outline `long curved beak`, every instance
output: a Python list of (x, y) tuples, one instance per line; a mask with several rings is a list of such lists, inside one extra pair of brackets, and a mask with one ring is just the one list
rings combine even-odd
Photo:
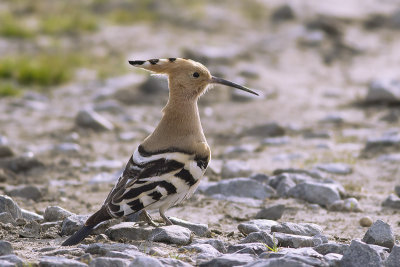
[(233, 87), (250, 93), (255, 95), (259, 96), (259, 94), (255, 92), (250, 89), (240, 85), (224, 79), (212, 76), (210, 83), (221, 84), (231, 87)]

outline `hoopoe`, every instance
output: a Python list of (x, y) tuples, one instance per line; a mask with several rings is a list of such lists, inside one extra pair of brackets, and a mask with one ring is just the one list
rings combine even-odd
[(197, 103), (199, 98), (210, 84), (221, 84), (236, 88), (257, 95), (257, 93), (245, 87), (223, 79), (212, 76), (206, 67), (199, 63), (192, 60), (180, 58), (171, 58), (167, 59), (151, 59), (146, 61), (136, 60), (128, 62), (132, 65), (159, 74), (168, 74), (169, 94), (169, 99), (163, 110), (163, 116), (157, 127), (138, 147), (130, 158), (122, 174), (99, 210), (87, 219), (83, 227), (65, 241), (62, 245), (67, 246), (77, 244), (87, 237), (98, 224), (110, 219), (125, 216), (141, 211), (141, 214), (148, 223), (155, 226), (147, 211), (158, 209), (161, 217), (167, 225), (173, 224), (164, 213), (167, 209), (190, 197), (196, 190), (205, 172), (211, 157), (211, 153), (202, 128)]

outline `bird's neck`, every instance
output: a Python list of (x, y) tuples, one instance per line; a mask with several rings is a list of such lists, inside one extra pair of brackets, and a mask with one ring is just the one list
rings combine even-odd
[(206, 142), (201, 123), (197, 103), (197, 99), (184, 99), (171, 97), (163, 110), (163, 117), (153, 133), (147, 138), (142, 145), (148, 150), (152, 151), (171, 148), (171, 147), (180, 148), (184, 150), (195, 150), (198, 143), (206, 143)]

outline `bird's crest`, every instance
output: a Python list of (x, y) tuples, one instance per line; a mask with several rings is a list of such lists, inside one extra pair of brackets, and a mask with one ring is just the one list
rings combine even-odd
[(167, 74), (172, 71), (171, 70), (186, 64), (190, 63), (191, 60), (180, 58), (170, 58), (166, 59), (159, 59), (139, 60), (135, 60), (129, 61), (130, 64), (136, 67), (144, 69), (155, 73), (163, 74)]

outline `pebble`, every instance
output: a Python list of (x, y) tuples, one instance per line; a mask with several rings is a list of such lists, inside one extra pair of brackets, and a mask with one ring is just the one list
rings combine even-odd
[(189, 222), (178, 218), (173, 217), (169, 217), (170, 221), (175, 225), (177, 225), (182, 226), (190, 230), (196, 235), (202, 237), (211, 235), (210, 234), (210, 232), (208, 226), (209, 225), (203, 224)]
[(10, 214), (14, 219), (21, 218), (22, 218), (22, 212), (19, 206), (8, 196), (4, 195), (0, 195), (0, 212), (6, 212)]
[(91, 267), (102, 267), (106, 266), (119, 267), (127, 267), (130, 265), (130, 261), (126, 259), (117, 258), (105, 257), (99, 257), (92, 260), (89, 265)]
[(168, 86), (168, 82), (164, 79), (157, 78), (149, 76), (149, 78), (141, 84), (139, 86), (139, 90), (143, 93), (149, 95), (164, 94), (168, 94), (169, 90)]
[(390, 225), (381, 220), (376, 220), (372, 225), (367, 231), (364, 236), (362, 240), (364, 242), (368, 244), (372, 244), (381, 246), (386, 247), (390, 249), (394, 246), (395, 242), (395, 237), (392, 229)]
[(34, 221), (32, 220), (38, 221), (42, 221), (44, 219), (42, 215), (37, 214), (37, 213), (25, 210), (26, 209), (21, 209), (22, 214), (22, 218), (23, 218), (28, 221)]
[(349, 247), (349, 245), (347, 244), (335, 243), (331, 243), (327, 242), (329, 243), (324, 243), (317, 246), (313, 248), (314, 250), (323, 255), (330, 254), (328, 253), (333, 253), (342, 255), (346, 252)]
[(114, 129), (114, 125), (108, 120), (104, 117), (98, 113), (91, 109), (85, 109), (80, 111), (79, 111), (75, 119), (75, 123), (79, 126), (85, 128), (89, 128), (98, 131), (110, 131)]
[(395, 187), (395, 191), (396, 195), (400, 197), (400, 185), (396, 185)]
[(242, 134), (242, 135), (247, 136), (251, 136), (264, 137), (262, 138), (269, 137), (274, 137), (281, 136), (285, 135), (285, 129), (277, 123), (273, 122), (268, 123), (263, 125), (259, 125), (245, 130)]
[(172, 258), (159, 258), (161, 259), (157, 259), (164, 265), (162, 266), (169, 267), (191, 267), (192, 265), (181, 260), (176, 259)]
[[(0, 260), (9, 262), (13, 264), (12, 266), (15, 267), (15, 266), (20, 267), (26, 266), (26, 263), (24, 266), (24, 261), (20, 258), (14, 254), (8, 254), (10, 255), (6, 255), (0, 256)], [(0, 265), (2, 266), (1, 263)]]
[(239, 197), (248, 198), (263, 199), (272, 197), (276, 195), (275, 190), (271, 187), (267, 185), (254, 180), (250, 178), (234, 178), (232, 179), (224, 180), (217, 182), (211, 182), (203, 184), (199, 186), (199, 191), (207, 195), (218, 195)]
[(372, 245), (369, 245), (363, 242), (356, 240), (352, 240), (352, 241), (348, 250), (346, 250), (340, 262), (340, 266), (383, 266), (387, 253), (380, 247)]
[(324, 256), (323, 259), (327, 262), (328, 266), (340, 266), (340, 262), (343, 256), (343, 255), (335, 253), (329, 253)]
[(249, 144), (241, 144), (243, 145), (234, 146), (230, 146), (225, 149), (224, 154), (225, 155), (238, 155), (244, 153), (250, 153), (255, 151), (257, 147), (255, 145)]
[(242, 244), (236, 244), (232, 245), (227, 248), (227, 253), (235, 253), (246, 254), (259, 255), (264, 252), (268, 251), (268, 249), (264, 243), (246, 243)]
[(206, 244), (208, 244), (215, 248), (218, 251), (222, 253), (226, 253), (227, 251), (227, 250), (226, 246), (224, 242), (218, 239), (204, 239), (206, 240), (201, 239), (197, 239), (193, 241), (193, 243)]
[(247, 235), (253, 232), (257, 232), (264, 231), (268, 233), (271, 233), (271, 227), (279, 224), (275, 221), (271, 220), (259, 219), (255, 219), (257, 220), (252, 220), (247, 222), (241, 223), (238, 226), (238, 230), (242, 233), (246, 235)]
[(282, 247), (298, 248), (303, 247), (313, 247), (314, 245), (314, 240), (313, 238), (309, 236), (305, 236), (295, 235), (283, 233), (275, 232), (272, 236), (278, 240), (278, 245)]
[(9, 146), (0, 144), (0, 158), (10, 157), (14, 156), (14, 152), (12, 150)]
[(341, 163), (326, 163), (324, 164), (317, 164), (315, 167), (318, 169), (329, 173), (343, 175), (347, 175), (352, 173), (352, 167), (347, 164)]
[(285, 4), (281, 6), (272, 11), (271, 18), (273, 22), (280, 22), (294, 19), (295, 18), (295, 14), (293, 10), (289, 5)]
[(63, 220), (68, 217), (74, 215), (74, 214), (58, 206), (47, 206), (44, 213), (44, 220), (48, 222), (53, 222)]
[(318, 204), (326, 207), (338, 200), (340, 200), (340, 196), (336, 186), (333, 184), (322, 183), (312, 182), (306, 182), (295, 185), (296, 186), (289, 190), (288, 195), (292, 197), (304, 200), (308, 202)]
[(322, 234), (323, 230), (322, 229), (319, 225), (311, 223), (299, 223), (283, 222), (283, 223), (275, 225), (271, 227), (271, 232), (277, 232), (296, 235), (309, 236), (313, 236)]
[(2, 240), (0, 240), (0, 256), (6, 255), (13, 254), (13, 248), (10, 242)]
[(18, 185), (20, 186), (12, 187), (7, 187), (6, 190), (6, 194), (12, 197), (19, 197), (27, 199), (31, 199), (35, 201), (36, 201), (40, 200), (43, 196), (42, 190), (38, 187), (34, 185)]
[(262, 183), (268, 183), (269, 179), (269, 176), (265, 175), (267, 174), (260, 173), (256, 173), (252, 175), (251, 174), (250, 178)]
[(146, 256), (138, 256), (131, 262), (130, 266), (139, 267), (150, 267), (148, 266), (155, 267), (164, 267), (164, 264), (161, 263), (160, 260), (157, 259), (152, 257)]
[(248, 176), (250, 175), (252, 171), (248, 165), (245, 161), (234, 160), (230, 160), (225, 162), (224, 162), (221, 169), (221, 176), (224, 180), (225, 178), (242, 177)]
[(230, 266), (239, 266), (251, 263), (256, 259), (254, 255), (248, 254), (225, 254), (221, 256), (213, 259), (207, 262), (205, 262), (199, 265), (199, 267), (209, 267)]
[(105, 100), (105, 101), (98, 103), (94, 106), (94, 110), (99, 112), (103, 111), (105, 112), (109, 112), (115, 114), (123, 114), (124, 112), (124, 110), (120, 103), (118, 101), (110, 99)]
[(400, 209), (400, 198), (394, 194), (391, 194), (383, 201), (382, 206), (388, 207), (396, 209)]
[(400, 153), (393, 153), (391, 154), (385, 154), (378, 157), (377, 160), (381, 162), (392, 162), (396, 163), (400, 162)]
[(288, 136), (284, 136), (282, 137), (272, 137), (266, 138), (261, 141), (261, 144), (271, 146), (279, 146), (287, 144), (290, 142), (290, 138)]
[(297, 181), (299, 179), (295, 177), (297, 177), (300, 175), (302, 178), (302, 180), (306, 180), (315, 179), (319, 180), (324, 178), (322, 173), (320, 171), (316, 170), (308, 170), (292, 168), (285, 168), (283, 169), (277, 169), (273, 171), (273, 175), (290, 174), (289, 178), (290, 177)]
[(58, 144), (53, 147), (53, 150), (57, 152), (67, 153), (74, 152), (79, 152), (81, 149), (80, 145), (74, 143), (70, 143), (66, 142), (68, 143), (62, 143)]
[(395, 245), (392, 249), (390, 254), (386, 261), (386, 267), (398, 267), (398, 266), (400, 262), (400, 247), (399, 245)]
[(85, 253), (99, 255), (103, 256), (112, 251), (113, 252), (135, 251), (139, 249), (135, 246), (130, 244), (118, 243), (107, 244), (99, 243), (95, 243), (88, 245), (85, 249)]
[(351, 212), (361, 212), (362, 210), (357, 199), (353, 198), (348, 198), (344, 200), (338, 200), (328, 206), (328, 210), (334, 211)]
[(169, 253), (165, 251), (160, 248), (156, 247), (153, 247), (146, 253), (152, 256), (155, 256), (166, 257), (170, 254)]
[(304, 133), (303, 136), (306, 139), (327, 139), (331, 138), (331, 133), (326, 131), (308, 131)]
[(19, 234), (21, 237), (30, 238), (38, 238), (40, 237), (40, 233), (41, 227), (36, 221), (29, 221), (24, 227), (22, 231), (21, 230)]
[[(277, 239), (272, 236), (272, 235), (264, 231), (260, 231), (258, 232), (253, 232), (247, 235), (244, 239), (240, 240), (239, 244), (252, 243), (263, 243), (267, 245), (268, 246), (273, 247), (275, 243), (276, 245)], [(274, 238), (275, 239), (275, 242), (274, 242)]]
[(209, 244), (192, 244), (188, 246), (184, 246), (178, 249), (178, 252), (190, 252), (201, 253), (206, 254), (213, 257), (217, 257), (222, 255), (222, 253), (217, 250), (212, 246)]
[(87, 264), (80, 262), (76, 260), (66, 258), (62, 257), (50, 256), (45, 256), (39, 259), (39, 267), (61, 267), (68, 266), (81, 267), (87, 266)]
[(64, 219), (62, 224), (61, 233), (62, 236), (68, 235), (68, 236), (73, 234), (83, 226), (85, 222), (89, 217), (89, 215), (73, 215)]
[(381, 137), (375, 138), (370, 138), (368, 139), (364, 148), (362, 152), (364, 156), (369, 154), (374, 155), (378, 153), (386, 153), (388, 150), (393, 149), (400, 148), (400, 136), (398, 135), (386, 135)]
[(262, 219), (275, 220), (279, 220), (282, 216), (285, 209), (285, 205), (281, 204), (276, 205), (272, 206), (265, 208), (264, 208), (258, 212), (255, 216), (256, 219)]
[(0, 135), (0, 145), (8, 145), (9, 143), (8, 138), (2, 135)]
[(149, 226), (142, 227), (144, 226), (138, 226), (137, 223), (131, 222), (122, 222), (111, 227), (106, 230), (105, 233), (111, 240), (117, 241), (122, 239), (133, 240), (148, 240), (151, 235), (154, 228), (153, 228)]
[(13, 225), (16, 225), (16, 221), (15, 220), (10, 213), (6, 212), (2, 212), (1, 214), (0, 212), (0, 222), (5, 224), (9, 223)]
[(364, 102), (371, 103), (400, 103), (400, 81), (396, 80), (382, 79), (380, 80), (376, 80), (372, 81), (369, 85), (367, 94)]
[(359, 221), (359, 224), (363, 227), (369, 227), (371, 226), (373, 222), (371, 217), (367, 216), (362, 217)]
[(157, 242), (161, 242), (170, 244), (185, 245), (189, 244), (192, 240), (192, 234), (190, 230), (184, 227), (177, 225), (171, 225), (167, 226), (163, 226), (153, 229), (153, 230), (149, 238), (152, 241)]
[(10, 170), (16, 173), (27, 172), (31, 170), (36, 168), (40, 168), (44, 167), (44, 164), (40, 161), (31, 155), (26, 155), (28, 156), (23, 156), (15, 157), (0, 159), (0, 168), (5, 168)]

